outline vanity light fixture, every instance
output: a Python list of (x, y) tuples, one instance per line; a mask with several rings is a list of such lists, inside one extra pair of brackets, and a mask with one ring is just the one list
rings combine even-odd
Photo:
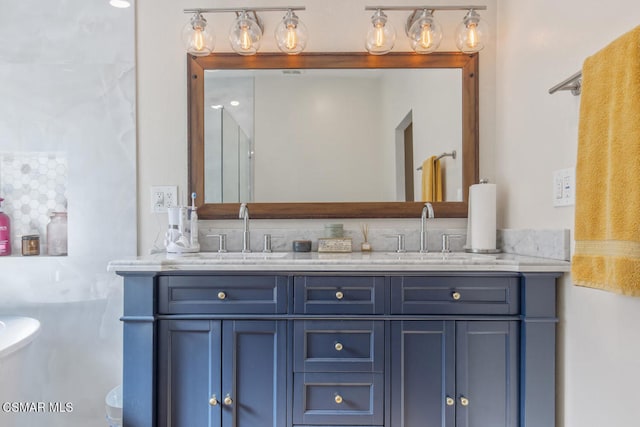
[(466, 10), (467, 14), (456, 30), (456, 44), (459, 50), (465, 53), (472, 53), (477, 52), (484, 48), (488, 34), (487, 25), (481, 20), (477, 10), (486, 10), (486, 6), (450, 6), (366, 6), (364, 10), (374, 10), (375, 12), (371, 19), (374, 27), (369, 29), (366, 39), (366, 47), (368, 52), (375, 55), (385, 54), (392, 50), (395, 32), (391, 36), (390, 31), (382, 32), (386, 28), (392, 28), (384, 11), (412, 11), (406, 22), (405, 32), (410, 41), (412, 49), (417, 53), (426, 54), (433, 52), (438, 48), (443, 36), (442, 27), (434, 17), (434, 11)]
[(308, 32), (305, 25), (298, 17), (293, 10), (289, 9), (278, 25), (275, 30), (275, 36), (278, 47), (282, 52), (293, 55), (300, 53), (305, 49), (308, 38)]
[(418, 53), (424, 54), (434, 52), (439, 46), (441, 42), (443, 34), (441, 25), (435, 19), (433, 15), (433, 10), (429, 9), (422, 9), (421, 11), (415, 10), (407, 20), (406, 29), (407, 36), (409, 37), (412, 49)]
[(486, 40), (488, 31), (486, 23), (480, 20), (480, 16), (474, 9), (470, 9), (456, 30), (456, 44), (459, 50), (466, 53), (478, 52), (484, 48), (484, 44)]
[(207, 29), (207, 22), (200, 12), (196, 11), (189, 21), (183, 29), (182, 36), (187, 52), (195, 56), (207, 56), (213, 51), (215, 44), (215, 35)]
[(259, 49), (264, 31), (264, 26), (257, 12), (286, 11), (284, 18), (276, 28), (275, 33), (276, 41), (279, 49), (288, 54), (298, 54), (305, 48), (308, 38), (306, 27), (294, 12), (307, 9), (303, 7), (262, 7), (260, 8), (218, 8), (196, 9), (185, 9), (183, 13), (193, 13), (192, 18), (183, 31), (183, 39), (187, 52), (195, 56), (206, 56), (212, 53), (216, 36), (206, 28), (207, 22), (202, 15), (208, 13), (236, 13), (236, 19), (231, 27), (229, 34), (229, 39), (231, 46), (236, 53), (247, 56), (256, 54)]
[(256, 54), (260, 46), (264, 28), (260, 19), (255, 11), (249, 11), (243, 10), (237, 13), (237, 18), (230, 29), (229, 40), (234, 51), (239, 54), (247, 56)]
[(378, 7), (371, 18), (371, 25), (367, 33), (365, 45), (368, 52), (375, 55), (381, 55), (390, 52), (395, 43), (396, 35), (395, 29), (392, 24), (388, 20), (388, 16)]

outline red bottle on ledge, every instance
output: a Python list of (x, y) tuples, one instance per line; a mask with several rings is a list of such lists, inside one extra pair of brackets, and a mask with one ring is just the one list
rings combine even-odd
[(10, 220), (9, 216), (2, 212), (1, 207), (1, 202), (5, 200), (0, 197), (0, 256), (6, 256), (11, 255), (11, 248), (10, 225)]

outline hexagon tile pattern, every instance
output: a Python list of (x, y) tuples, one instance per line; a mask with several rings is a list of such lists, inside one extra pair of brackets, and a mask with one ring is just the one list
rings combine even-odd
[(63, 153), (45, 152), (22, 152), (4, 153), (0, 152), (0, 196), (5, 199), (2, 205), (4, 211), (11, 219), (12, 254), (19, 254), (21, 250), (21, 239), (23, 235), (36, 234), (40, 235), (41, 243), (41, 248), (46, 247), (46, 227), (49, 221), (49, 213), (53, 211), (67, 211), (67, 193), (68, 171), (67, 160)]

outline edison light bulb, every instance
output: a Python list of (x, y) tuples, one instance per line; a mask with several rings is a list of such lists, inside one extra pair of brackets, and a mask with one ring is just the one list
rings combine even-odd
[(304, 24), (292, 10), (288, 10), (286, 14), (277, 26), (275, 30), (275, 37), (278, 48), (283, 52), (292, 55), (298, 54), (305, 49), (308, 38), (308, 32)]
[(288, 27), (287, 25), (287, 33), (285, 45), (287, 50), (293, 50), (296, 48), (297, 44), (297, 38), (296, 29), (293, 25), (289, 25)]
[(241, 49), (246, 50), (250, 50), (252, 45), (251, 37), (249, 33), (248, 27), (245, 25), (246, 26), (242, 26), (241, 30), (240, 39), (240, 45)]
[(372, 54), (379, 55), (387, 53), (393, 48), (395, 41), (395, 31), (390, 22), (387, 22), (387, 16), (378, 8), (371, 19), (371, 26), (367, 34), (365, 45), (368, 52)]
[(480, 15), (475, 12), (472, 8), (467, 14), (459, 25), (456, 31), (456, 44), (459, 50), (466, 53), (473, 53), (482, 50), (488, 38), (488, 31), (486, 23), (480, 20)]
[(469, 48), (473, 49), (477, 46), (478, 42), (477, 25), (476, 23), (470, 23), (467, 28), (467, 39), (466, 43)]
[(234, 22), (229, 33), (229, 40), (234, 51), (239, 54), (247, 56), (256, 54), (260, 46), (262, 35), (262, 28), (259, 23), (259, 18), (254, 13), (251, 17), (246, 11), (243, 11)]
[(428, 49), (426, 48), (432, 47), (431, 46), (433, 42), (431, 30), (431, 25), (429, 24), (425, 24), (422, 28), (420, 39), (420, 44), (423, 48)]
[(215, 36), (207, 30), (207, 23), (200, 13), (195, 13), (190, 22), (185, 25), (182, 36), (187, 52), (195, 56), (207, 56), (212, 52), (215, 44)]
[(193, 39), (192, 44), (196, 50), (200, 52), (204, 49), (205, 43), (202, 28), (195, 28), (193, 34)]
[(442, 39), (442, 29), (440, 25), (433, 15), (432, 11), (425, 9), (418, 16), (416, 11), (410, 18), (410, 27), (407, 33), (409, 37), (412, 49), (417, 53), (424, 54), (428, 54), (435, 51), (439, 46)]

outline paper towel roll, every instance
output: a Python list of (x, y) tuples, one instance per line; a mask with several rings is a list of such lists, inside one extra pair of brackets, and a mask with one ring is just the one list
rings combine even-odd
[(473, 251), (496, 251), (496, 184), (483, 183), (472, 185), (469, 191), (467, 243), (467, 248)]

